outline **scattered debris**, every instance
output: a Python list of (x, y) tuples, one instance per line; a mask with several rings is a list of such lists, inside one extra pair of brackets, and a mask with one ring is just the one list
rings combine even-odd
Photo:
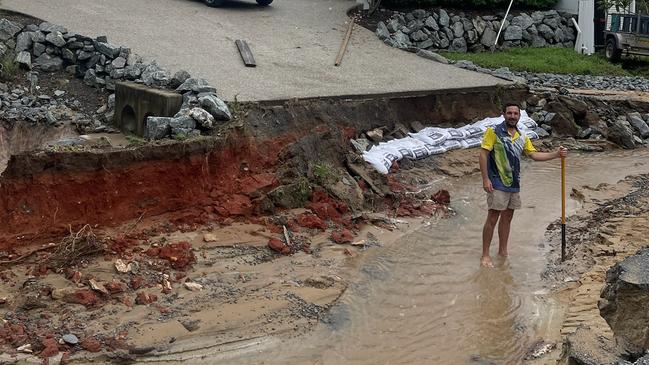
[(117, 271), (121, 273), (127, 273), (131, 271), (132, 270), (131, 263), (126, 264), (123, 260), (119, 259), (117, 259), (114, 264)]
[(200, 284), (193, 282), (185, 282), (184, 284), (185, 288), (191, 291), (199, 291), (203, 290), (203, 286)]

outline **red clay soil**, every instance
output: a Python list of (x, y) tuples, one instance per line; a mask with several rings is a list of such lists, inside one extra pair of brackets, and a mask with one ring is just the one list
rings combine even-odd
[[(170, 146), (164, 151), (153, 150), (147, 161), (137, 157), (137, 151), (121, 152), (117, 156), (93, 154), (60, 158), (57, 164), (56, 156), (34, 162), (28, 160), (16, 163), (12, 170), (11, 162), (0, 183), (0, 249), (6, 249), (17, 243), (43, 240), (55, 236), (84, 225), (113, 226), (144, 215), (148, 217), (189, 208), (199, 209), (202, 213), (220, 217), (248, 216), (258, 211), (261, 196), (279, 184), (272, 173), (276, 168), (279, 151), (300, 137), (296, 135), (285, 135), (274, 139), (255, 143), (243, 137), (234, 137), (220, 145), (208, 146), (198, 153), (188, 153), (184, 156), (176, 150), (185, 149), (185, 145), (172, 146), (178, 158), (168, 159)], [(83, 157), (91, 161), (84, 164)], [(157, 159), (161, 155), (167, 159)]]

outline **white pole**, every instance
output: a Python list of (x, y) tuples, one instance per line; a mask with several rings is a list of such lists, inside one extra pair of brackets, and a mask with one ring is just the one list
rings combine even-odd
[(495, 41), (494, 46), (497, 46), (497, 43), (507, 17), (513, 3), (513, 0), (511, 0), (509, 4), (508, 8), (504, 17), (502, 21)]

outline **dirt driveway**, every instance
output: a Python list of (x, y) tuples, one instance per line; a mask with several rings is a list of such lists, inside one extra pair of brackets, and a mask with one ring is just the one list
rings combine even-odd
[[(356, 3), (349, 0), (277, 0), (269, 7), (261, 8), (252, 0), (232, 1), (222, 8), (210, 8), (197, 0), (101, 0), (91, 1), (65, 0), (3, 0), (2, 4), (4, 8), (29, 14), (54, 23), (63, 25), (72, 31), (88, 36), (107, 35), (110, 42), (130, 47), (135, 52), (149, 59), (156, 59), (162, 65), (173, 71), (182, 68), (197, 76), (204, 77), (217, 87), (221, 96), (227, 100), (263, 100), (340, 95), (374, 94), (494, 85), (505, 81), (486, 75), (468, 71), (426, 60), (415, 55), (387, 47), (368, 30), (356, 26), (347, 54), (341, 67), (335, 67), (334, 62), (347, 26), (346, 11)], [(257, 68), (244, 67), (234, 43), (235, 39), (246, 39), (250, 45), (258, 64)]]

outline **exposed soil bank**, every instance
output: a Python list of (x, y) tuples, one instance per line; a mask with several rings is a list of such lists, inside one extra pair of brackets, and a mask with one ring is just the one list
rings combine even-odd
[(85, 224), (104, 226), (116, 225), (131, 219), (191, 208), (198, 217), (207, 215), (213, 219), (257, 215), (279, 208), (296, 208), (289, 203), (276, 204), (267, 194), (312, 172), (312, 164), (343, 166), (350, 139), (363, 131), (381, 126), (393, 127), (395, 122), (428, 121), (451, 125), (496, 113), (502, 100), (522, 100), (528, 92), (525, 88), (505, 87), (427, 93), (287, 101), (283, 103), (242, 105), (240, 113), (245, 115), (242, 125), (230, 126), (214, 138), (204, 138), (183, 142), (174, 141), (119, 150), (22, 153), (12, 156), (0, 181), (0, 249), (4, 249), (17, 242), (33, 243)]

